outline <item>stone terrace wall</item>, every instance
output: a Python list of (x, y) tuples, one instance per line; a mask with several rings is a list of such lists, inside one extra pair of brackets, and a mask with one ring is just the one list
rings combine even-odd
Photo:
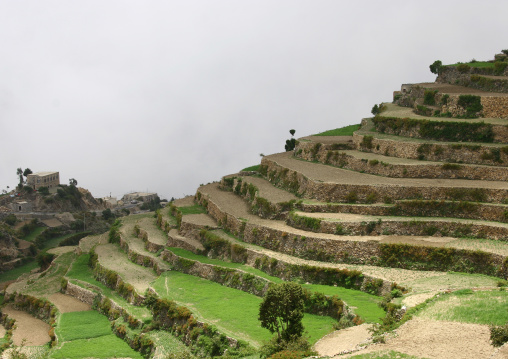
[(490, 118), (488, 117), (497, 118), (508, 118), (508, 97), (481, 97), (481, 103), (483, 106), (483, 117)]
[[(508, 167), (482, 167), (471, 165), (469, 166), (457, 165), (452, 169), (443, 169), (443, 164), (429, 164), (423, 161), (417, 165), (391, 164), (380, 161), (375, 162), (349, 155), (345, 152), (336, 151), (320, 148), (313, 157), (309, 151), (310, 144), (297, 145), (296, 157), (310, 161), (317, 161), (321, 163), (356, 171), (396, 178), (439, 178), (462, 179), (502, 181), (508, 180)], [(301, 147), (302, 151), (298, 152)]]
[[(414, 199), (435, 200), (454, 200), (454, 194), (458, 189), (442, 187), (397, 186), (383, 185), (361, 185), (319, 182), (311, 180), (300, 173), (283, 167), (271, 159), (264, 157), (262, 161), (262, 165), (267, 167), (268, 180), (275, 184), (285, 182), (298, 181), (298, 192), (306, 198), (309, 198), (324, 202), (348, 202), (347, 198), (353, 193), (356, 194), (357, 202), (365, 203), (368, 196), (377, 200), (375, 201), (381, 202), (388, 198), (392, 200)], [(476, 200), (470, 196), (481, 191), (486, 197), (484, 202), (489, 202), (500, 203), (508, 197), (508, 191), (501, 189), (491, 189), (461, 188), (464, 194), (462, 199), (476, 201)]]
[[(345, 258), (346, 254), (367, 260), (379, 253), (377, 245), (374, 241), (359, 242), (353, 242), (346, 240), (323, 239), (313, 237), (291, 236), (286, 232), (270, 228), (266, 228), (259, 225), (244, 222), (227, 213), (221, 209), (209, 198), (207, 198), (207, 209), (210, 216), (218, 221), (222, 221), (224, 227), (242, 238), (244, 242), (255, 244), (265, 248), (295, 256), (299, 256), (328, 255), (334, 257), (336, 261)], [(257, 259), (261, 260), (265, 255), (247, 248), (247, 264), (254, 267)], [(276, 265), (281, 273), (291, 273), (285, 268), (291, 265), (279, 259)], [(392, 283), (384, 280), (379, 293), (382, 294), (390, 292)], [(368, 282), (378, 279), (368, 276), (364, 276), (362, 287), (364, 289)], [(201, 205), (206, 196), (205, 193), (201, 193), (199, 201)], [(290, 280), (291, 278), (283, 275), (281, 279)], [(301, 275), (304, 276), (304, 270), (302, 265), (302, 271)]]
[(173, 266), (177, 271), (195, 276), (215, 282), (259, 296), (264, 296), (271, 282), (266, 279), (246, 273), (244, 271), (207, 264), (196, 261), (184, 259), (165, 249), (162, 254), (162, 258)]
[[(477, 238), (508, 241), (508, 228), (503, 226), (498, 226), (479, 223), (465, 223), (449, 221), (432, 220), (418, 221), (420, 220), (408, 221), (399, 221), (391, 220), (387, 221), (357, 222), (338, 222), (322, 220), (320, 224), (319, 233), (337, 234), (339, 230), (341, 235), (360, 236), (368, 235), (371, 236), (386, 235), (409, 236), (440, 236), (462, 237), (464, 236)], [(288, 219), (288, 225), (307, 230), (312, 229), (296, 224)], [(432, 246), (432, 243), (427, 244)]]
[[(358, 149), (368, 152), (394, 157), (413, 159), (422, 159), (431, 161), (446, 162), (453, 162), (484, 165), (499, 166), (508, 166), (508, 155), (501, 147), (482, 145), (426, 143), (405, 141), (373, 137), (371, 148), (367, 148), (361, 144), (366, 134), (360, 134), (354, 133), (353, 140)], [(495, 158), (492, 154), (491, 149), (499, 150), (499, 162), (495, 162)], [(496, 177), (493, 171), (492, 176)]]
[(445, 215), (449, 217), (508, 223), (508, 206), (495, 204), (483, 203), (477, 203), (471, 204), (470, 208), (463, 210), (459, 208), (455, 209), (443, 206), (439, 206), (441, 202), (438, 203), (433, 210), (433, 203), (425, 202), (422, 201), (416, 208), (410, 201), (407, 205), (403, 200), (395, 205), (367, 205), (345, 204), (330, 204), (322, 205), (302, 203), (298, 203), (296, 207), (305, 212), (338, 213), (347, 213), (363, 215), (380, 216), (398, 216), (421, 217), (444, 217)]

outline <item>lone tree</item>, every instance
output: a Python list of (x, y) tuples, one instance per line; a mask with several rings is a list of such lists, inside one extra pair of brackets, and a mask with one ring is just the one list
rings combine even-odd
[(69, 180), (69, 185), (74, 187), (77, 186), (78, 183), (76, 179), (72, 178), (70, 179)]
[(304, 291), (300, 285), (292, 282), (285, 282), (273, 285), (268, 290), (260, 306), (259, 315), (259, 319), (261, 322), (261, 327), (268, 329), (272, 334), (277, 333), (278, 341), (283, 340), (289, 341), (302, 336), (304, 329), (302, 323), (302, 319), (304, 315)]
[(291, 139), (286, 140), (285, 149), (287, 151), (285, 152), (294, 150), (294, 149), (296, 145), (296, 141), (293, 136), (294, 136), (296, 130), (292, 129), (289, 131), (292, 137)]
[(437, 60), (429, 66), (430, 70), (433, 74), (439, 74), (439, 72), (442, 66), (442, 62), (439, 60)]

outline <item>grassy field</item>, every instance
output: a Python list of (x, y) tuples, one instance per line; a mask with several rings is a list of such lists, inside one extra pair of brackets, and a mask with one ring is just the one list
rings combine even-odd
[[(206, 319), (206, 321), (213, 324), (226, 334), (236, 338), (248, 341), (258, 347), (262, 342), (270, 339), (271, 335), (269, 331), (260, 327), (258, 319), (258, 310), (262, 299), (253, 295), (196, 277), (172, 271), (164, 273), (152, 284), (161, 297), (173, 300), (188, 307), (200, 320)], [(306, 314), (303, 320), (303, 324), (310, 337), (310, 341), (313, 343), (332, 330), (332, 326), (335, 321), (332, 318)]]
[(336, 287), (323, 285), (307, 284), (302, 284), (302, 287), (313, 292), (320, 292), (328, 296), (336, 295), (350, 306), (354, 307), (354, 312), (361, 317), (368, 323), (380, 323), (382, 318), (384, 318), (386, 314), (383, 309), (378, 306), (378, 304), (382, 299), (382, 297), (377, 296), (356, 290), (349, 289), (341, 287)]
[(259, 169), (260, 165), (255, 165), (253, 166), (247, 167), (241, 170), (242, 171), (259, 171)]
[(38, 267), (38, 265), (36, 261), (31, 261), (21, 266), (5, 272), (0, 274), (0, 283), (9, 281), (17, 279), (21, 274), (27, 273), (34, 269)]
[(443, 295), (437, 300), (418, 314), (419, 317), (438, 320), (453, 321), (468, 323), (496, 325), (505, 325), (508, 321), (508, 292), (504, 291), (478, 291), (476, 292), (466, 289)]
[[(473, 62), (465, 63), (471, 67), (478, 68), (494, 68), (494, 64), (493, 62), (477, 61), (478, 62)], [(445, 65), (446, 66), (455, 67), (463, 63), (459, 62), (455, 64)]]
[[(385, 316), (385, 312), (377, 305), (381, 301), (381, 297), (376, 296), (356, 290), (348, 289), (341, 287), (337, 287), (322, 285), (302, 284), (303, 287), (313, 292), (320, 292), (328, 296), (336, 295), (350, 306), (354, 307), (355, 313), (359, 315), (368, 322), (380, 322), (380, 318)], [(216, 265), (229, 268), (239, 269), (244, 271), (261, 277), (269, 280), (275, 283), (280, 283), (284, 281), (279, 278), (269, 275), (255, 268), (239, 263), (228, 262), (216, 259), (212, 259), (205, 256), (195, 254), (186, 250), (178, 248), (168, 248), (176, 255), (203, 263)]]
[(54, 352), (50, 357), (57, 359), (64, 358), (68, 359), (81, 358), (98, 358), (102, 359), (111, 358), (123, 358), (142, 359), (143, 357), (137, 352), (132, 349), (121, 339), (111, 333), (111, 334), (89, 339), (79, 339), (64, 343), (61, 348)]
[(72, 251), (61, 255), (54, 260), (52, 265), (45, 273), (45, 275), (40, 277), (23, 290), (23, 293), (39, 296), (44, 296), (59, 292), (61, 287), (61, 280), (76, 257), (76, 256)]
[(31, 242), (33, 242), (36, 237), (40, 234), (41, 234), (44, 229), (46, 229), (46, 227), (36, 227), (32, 232), (21, 238), (24, 240)]
[(190, 353), (190, 349), (180, 340), (166, 331), (151, 331), (148, 336), (153, 340), (157, 347), (157, 351), (158, 357), (168, 357), (169, 354), (174, 354), (178, 355), (181, 353)]
[(78, 312), (61, 313), (56, 333), (60, 341), (64, 342), (79, 339), (93, 338), (111, 334), (111, 328), (108, 319), (103, 315), (95, 311), (82, 311)]
[(83, 282), (88, 283), (99, 288), (103, 295), (115, 301), (135, 317), (141, 319), (146, 322), (151, 319), (151, 315), (148, 309), (131, 305), (114, 291), (113, 291), (97, 280), (93, 276), (92, 269), (88, 266), (89, 254), (82, 254), (75, 260), (66, 275), (70, 279), (76, 279)]
[(352, 136), (354, 132), (358, 130), (361, 126), (360, 124), (355, 124), (357, 125), (351, 125), (336, 129), (330, 130), (313, 135), (315, 136)]
[(196, 204), (196, 205), (191, 206), (179, 207), (177, 208), (181, 211), (182, 215), (197, 214), (206, 213), (206, 209), (201, 206)]

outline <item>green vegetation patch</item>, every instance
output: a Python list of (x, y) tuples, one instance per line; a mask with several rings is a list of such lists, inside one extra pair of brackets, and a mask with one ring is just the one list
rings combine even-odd
[(17, 267), (13, 269), (0, 274), (0, 283), (9, 281), (17, 279), (17, 278), (23, 274), (28, 273), (32, 270), (39, 267), (36, 261), (31, 261), (19, 267)]
[(386, 314), (382, 308), (377, 304), (381, 302), (382, 297), (363, 292), (356, 290), (339, 287), (311, 284), (302, 284), (302, 287), (310, 291), (319, 292), (329, 296), (335, 295), (345, 302), (348, 306), (355, 307), (354, 312), (367, 322), (371, 323), (374, 322), (381, 322), (381, 320)]
[[(162, 298), (173, 300), (189, 308), (200, 319), (216, 325), (220, 330), (226, 334), (249, 342), (256, 346), (260, 345), (262, 341), (269, 340), (271, 335), (268, 330), (261, 328), (258, 318), (259, 306), (262, 299), (253, 295), (193, 276), (172, 271), (164, 273), (153, 283), (153, 287)], [(336, 321), (329, 317), (305, 314), (303, 324), (310, 337), (311, 344), (332, 330), (333, 325)]]
[(90, 339), (80, 339), (69, 342), (63, 344), (61, 348), (52, 354), (52, 358), (58, 359), (63, 358), (73, 359), (74, 358), (96, 358), (100, 359), (115, 358), (127, 358), (140, 359), (144, 358), (140, 354), (129, 347), (124, 341), (113, 334), (112, 334)]
[(61, 281), (76, 256), (72, 251), (61, 255), (54, 260), (52, 266), (45, 272), (44, 276), (39, 277), (36, 281), (23, 290), (23, 294), (32, 294), (38, 297), (45, 295), (59, 292), (61, 287)]
[(336, 129), (330, 130), (313, 135), (315, 136), (352, 136), (355, 131), (359, 130), (361, 126), (360, 124), (355, 124), (357, 125), (351, 125)]
[(62, 313), (60, 318), (58, 327), (56, 332), (60, 340), (65, 341), (70, 341), (78, 339), (85, 339), (98, 337), (111, 334), (111, 328), (108, 319), (103, 315), (95, 311), (82, 311), (80, 312), (76, 312)]
[(239, 269), (244, 271), (258, 276), (269, 280), (275, 283), (279, 283), (283, 281), (283, 280), (277, 277), (271, 276), (260, 270), (240, 263), (224, 261), (224, 260), (208, 258), (207, 256), (196, 254), (187, 250), (179, 248), (172, 247), (168, 249), (175, 254), (186, 259), (196, 261), (207, 264), (215, 265), (228, 268)]
[(23, 239), (30, 242), (33, 242), (37, 236), (38, 236), (47, 228), (45, 227), (36, 227), (36, 228), (22, 238)]
[(154, 342), (158, 349), (158, 352), (165, 358), (170, 356), (167, 355), (175, 355), (175, 357), (184, 358), (190, 358), (190, 355), (184, 356), (183, 352), (184, 353), (190, 353), (190, 349), (180, 340), (171, 334), (166, 331), (160, 330), (155, 331), (150, 331), (148, 335)]
[(474, 292), (468, 289), (463, 289), (447, 294), (442, 295), (433, 303), (425, 308), (418, 316), (431, 319), (490, 325), (505, 325), (508, 321), (508, 292), (504, 291), (480, 291)]
[(79, 256), (73, 263), (66, 275), (70, 280), (75, 279), (92, 285), (98, 288), (103, 295), (115, 301), (130, 314), (145, 321), (151, 318), (151, 314), (147, 308), (134, 306), (128, 303), (127, 301), (114, 291), (95, 279), (93, 275), (92, 270), (88, 265), (90, 258), (90, 254), (86, 253)]
[(201, 206), (196, 204), (197, 205), (182, 207), (178, 207), (182, 215), (197, 214), (206, 213), (206, 209), (205, 208)]
[(253, 166), (247, 167), (241, 170), (242, 172), (255, 171), (259, 171), (260, 165), (258, 164), (259, 165), (255, 165)]
[[(406, 135), (415, 130), (420, 138), (440, 141), (461, 142), (475, 142), (490, 143), (494, 141), (494, 133), (492, 124), (481, 122), (457, 122), (435, 121), (405, 118), (376, 116), (373, 120), (376, 129), (381, 133), (388, 133), (396, 135)], [(475, 100), (468, 97), (464, 101), (463, 105), (467, 112), (467, 116), (472, 117), (473, 114), (482, 110), (477, 108)]]

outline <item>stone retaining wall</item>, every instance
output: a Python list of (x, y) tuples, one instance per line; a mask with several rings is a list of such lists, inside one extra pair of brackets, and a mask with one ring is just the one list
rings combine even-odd
[[(430, 236), (469, 237), (495, 240), (508, 241), (508, 228), (492, 225), (480, 223), (464, 223), (451, 221), (433, 220), (416, 220), (397, 221), (396, 220), (382, 221), (375, 220), (359, 222), (339, 222), (335, 221), (321, 220), (319, 229), (317, 232), (321, 233), (336, 234), (352, 236), (375, 236), (386, 235), (409, 236)], [(287, 224), (295, 228), (312, 231), (312, 229), (296, 223), (289, 218)]]
[(198, 261), (191, 261), (176, 255), (170, 251), (164, 250), (162, 253), (162, 258), (173, 266), (175, 270), (215, 282), (233, 288), (259, 296), (264, 296), (269, 287), (270, 281), (266, 279), (236, 269), (226, 268), (209, 264), (202, 263)]
[[(501, 146), (473, 145), (463, 144), (431, 143), (413, 142), (407, 141), (373, 137), (370, 148), (365, 146), (364, 141), (365, 134), (354, 133), (353, 140), (358, 150), (379, 154), (392, 157), (429, 160), (429, 161), (446, 162), (463, 163), (496, 166), (508, 166), (508, 154), (503, 151)], [(499, 162), (493, 155), (491, 149), (499, 152)], [(491, 171), (487, 168), (486, 171)]]
[[(236, 235), (241, 236), (243, 241), (261, 246), (265, 248), (295, 256), (310, 259), (319, 260), (319, 256), (330, 256), (337, 260), (344, 259), (347, 253), (353, 256), (366, 260), (377, 253), (377, 244), (372, 241), (360, 243), (344, 240), (324, 239), (294, 235), (278, 230), (244, 222), (227, 213), (214, 203), (212, 199), (207, 198), (207, 209), (210, 216), (216, 220), (222, 222), (223, 226)], [(272, 270), (282, 273), (281, 278), (287, 280), (291, 280), (291, 272), (288, 268), (296, 265), (280, 260), (276, 260), (276, 267)], [(267, 255), (264, 255), (247, 247), (247, 265), (256, 266), (256, 260), (260, 260)], [(383, 294), (388, 293), (392, 288), (392, 283), (387, 281), (382, 281), (379, 294)], [(360, 285), (360, 290), (365, 290), (367, 284), (379, 279), (363, 275), (363, 281)], [(299, 265), (300, 271), (299, 276), (305, 278), (306, 276), (304, 265)], [(206, 194), (202, 193), (199, 202), (206, 198)], [(306, 279), (312, 282), (311, 278)]]
[[(365, 205), (343, 204), (314, 204), (298, 203), (297, 208), (305, 212), (340, 213), (347, 213), (363, 215), (380, 216), (399, 216), (422, 217), (445, 217), (467, 219), (472, 219), (508, 223), (508, 207), (503, 205), (490, 204), (486, 203), (471, 203), (472, 208), (463, 210), (457, 209), (448, 209), (445, 214), (443, 210), (432, 209), (432, 205), (422, 202), (417, 208), (409, 202), (409, 204), (402, 201), (397, 203), (397, 208), (393, 205)], [(462, 202), (455, 202), (460, 204)]]
[(170, 247), (176, 247), (184, 249), (189, 251), (195, 253), (199, 254), (200, 251), (194, 246), (190, 244), (186, 241), (173, 236), (170, 234), (168, 234), (168, 241), (167, 245)]
[(267, 167), (268, 180), (276, 185), (292, 182), (297, 182), (298, 193), (304, 197), (324, 202), (348, 202), (354, 193), (357, 202), (362, 203), (369, 202), (371, 197), (376, 202), (386, 202), (386, 199), (397, 200), (412, 199), (435, 200), (456, 200), (457, 191), (461, 192), (462, 196), (461, 200), (472, 201), (479, 201), (476, 197), (478, 194), (484, 196), (480, 202), (487, 202), (502, 203), (508, 196), (508, 191), (503, 189), (473, 188), (422, 187), (416, 186), (365, 185), (346, 184), (312, 181), (300, 173), (282, 166), (273, 160), (265, 157), (262, 161), (262, 165)]
[[(419, 138), (439, 141), (444, 139), (440, 138), (425, 138), (420, 135), (421, 131), (421, 125), (429, 122), (436, 123), (442, 128), (459, 128), (461, 123), (456, 121), (416, 119), (410, 118), (386, 117), (382, 116), (377, 117), (374, 126), (378, 132), (393, 135), (414, 138)], [(477, 135), (479, 133), (485, 136), (486, 131), (491, 128), (492, 132), (487, 132), (492, 140), (486, 142), (504, 143), (508, 143), (508, 128), (506, 125), (490, 124), (485, 124), (479, 119), (475, 120), (471, 119), (464, 121), (461, 130), (466, 131), (473, 129), (477, 133), (468, 133), (463, 136), (465, 142), (479, 142), (474, 140), (482, 137)], [(452, 98), (448, 101), (454, 103), (458, 102), (458, 97), (449, 97)], [(396, 132), (392, 127), (394, 121), (397, 121)], [(493, 98), (481, 98), (491, 102)], [(446, 110), (445, 105), (442, 110)], [(405, 123), (405, 125), (400, 125), (400, 123)], [(508, 97), (502, 99), (508, 100)], [(449, 105), (456, 107), (458, 105)], [(478, 123), (482, 124), (479, 127)], [(406, 123), (402, 121), (407, 120)]]
[(443, 164), (429, 164), (424, 161), (414, 165), (402, 164), (391, 164), (381, 161), (372, 161), (355, 157), (344, 152), (327, 150), (320, 148), (315, 156), (310, 156), (310, 153), (304, 149), (300, 152), (296, 151), (297, 157), (309, 161), (317, 161), (321, 163), (361, 172), (396, 178), (438, 178), (461, 179), (504, 181), (508, 180), (508, 167), (483, 167), (472, 165), (467, 166), (456, 164), (449, 169), (443, 168)]

